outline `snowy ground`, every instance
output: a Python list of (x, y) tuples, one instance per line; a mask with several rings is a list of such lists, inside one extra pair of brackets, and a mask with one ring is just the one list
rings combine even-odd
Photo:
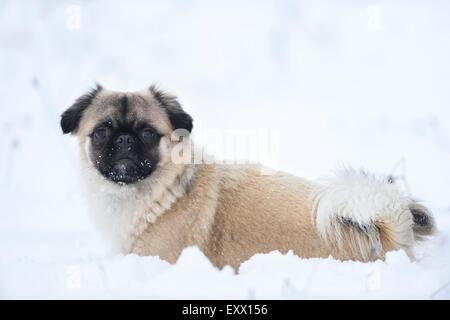
[[(132, 1), (30, 1), (0, 1), (0, 151), (0, 298), (450, 298), (450, 59), (450, 2), (446, 1), (282, 1)], [(277, 168), (310, 178), (319, 178), (345, 163), (379, 173), (399, 175), (398, 184), (420, 199), (435, 212), (440, 234), (421, 251), (419, 262), (410, 262), (402, 252), (391, 252), (385, 260), (367, 264), (318, 259), (303, 260), (295, 256), (276, 253), (255, 256), (242, 265), (238, 276), (229, 269), (215, 270), (196, 248), (187, 248), (177, 264), (172, 266), (154, 257), (110, 256), (89, 222), (78, 181), (77, 150), (74, 139), (60, 134), (59, 114), (96, 81), (113, 89), (132, 90), (143, 88), (154, 82), (179, 95), (186, 110), (195, 117), (195, 129), (276, 129), (281, 137)]]

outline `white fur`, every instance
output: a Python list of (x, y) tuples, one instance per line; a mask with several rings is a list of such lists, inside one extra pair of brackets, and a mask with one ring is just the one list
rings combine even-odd
[[(364, 230), (369, 239), (372, 250), (378, 253), (382, 249), (376, 225), (382, 223), (386, 226), (396, 235), (395, 240), (403, 248), (408, 249), (414, 243), (413, 224), (413, 219), (409, 208), (411, 201), (400, 192), (396, 186), (376, 177), (350, 169), (346, 169), (339, 173), (333, 178), (326, 180), (313, 194), (313, 218), (318, 232), (324, 239), (335, 242), (339, 247), (342, 243), (342, 220), (351, 221), (352, 225)], [(362, 247), (361, 242), (353, 245)]]

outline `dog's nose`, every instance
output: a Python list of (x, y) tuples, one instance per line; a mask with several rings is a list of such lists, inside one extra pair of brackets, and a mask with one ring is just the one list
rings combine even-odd
[(135, 141), (134, 137), (128, 134), (121, 134), (116, 140), (116, 145), (121, 148), (127, 148), (131, 147), (134, 143)]

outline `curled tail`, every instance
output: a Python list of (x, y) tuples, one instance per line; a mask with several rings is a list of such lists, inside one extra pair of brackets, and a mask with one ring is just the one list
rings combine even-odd
[(312, 203), (312, 210), (314, 222), (318, 233), (333, 249), (333, 254), (336, 258), (367, 261), (383, 258), (386, 252), (402, 248), (412, 258), (414, 258), (413, 246), (419, 241), (424, 240), (435, 232), (435, 225), (432, 213), (424, 206), (405, 196), (392, 184), (385, 180), (360, 172), (350, 169), (343, 172), (319, 187), (313, 192)]

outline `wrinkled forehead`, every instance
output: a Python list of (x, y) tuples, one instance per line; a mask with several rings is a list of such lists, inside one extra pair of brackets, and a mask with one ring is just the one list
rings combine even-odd
[(149, 124), (162, 134), (166, 135), (171, 132), (171, 127), (169, 119), (165, 110), (160, 107), (157, 101), (147, 92), (139, 92), (127, 93), (102, 90), (95, 98), (90, 106), (86, 110), (81, 121), (80, 132), (81, 135), (87, 135), (100, 123), (107, 121), (111, 121), (114, 123), (126, 123), (145, 122)]

